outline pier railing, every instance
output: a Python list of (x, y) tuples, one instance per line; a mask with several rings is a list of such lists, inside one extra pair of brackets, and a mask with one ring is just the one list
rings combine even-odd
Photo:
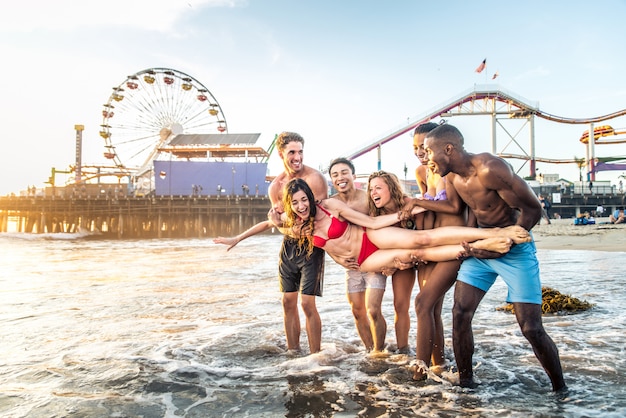
[(153, 197), (131, 197), (111, 198), (102, 196), (77, 198), (41, 197), (0, 197), (0, 232), (45, 233), (75, 233), (79, 232), (96, 233), (108, 238), (212, 237), (219, 235), (234, 235), (267, 218), (267, 214), (271, 205), (268, 197), (216, 196), (211, 197), (175, 196)]

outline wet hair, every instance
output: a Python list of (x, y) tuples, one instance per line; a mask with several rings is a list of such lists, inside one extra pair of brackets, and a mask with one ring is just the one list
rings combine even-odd
[[(303, 191), (310, 202), (309, 210), (309, 218), (305, 220), (300, 229), (300, 233), (298, 237), (298, 243), (300, 247), (306, 248), (308, 255), (311, 255), (313, 250), (313, 242), (314, 220), (317, 210), (316, 202), (312, 190), (305, 181), (299, 178), (295, 178), (288, 182), (284, 187), (282, 202), (287, 218), (284, 226), (288, 228), (292, 228), (298, 218), (298, 214), (293, 211), (292, 202), (294, 194), (299, 191)], [(304, 234), (302, 231), (305, 226), (309, 226), (310, 235)]]
[[(395, 174), (382, 171), (378, 171), (370, 174), (367, 187), (368, 202), (369, 212), (370, 216), (376, 216), (393, 212), (398, 210), (404, 206), (404, 194), (398, 178)], [(391, 200), (396, 207), (396, 208), (389, 212), (384, 208), (377, 208), (371, 198), (371, 188), (370, 183), (373, 178), (381, 178), (389, 188)]]
[(278, 135), (275, 141), (275, 144), (278, 150), (283, 151), (288, 143), (293, 142), (300, 142), (304, 147), (304, 140), (302, 136), (297, 133), (284, 131)]
[(427, 137), (434, 139), (445, 144), (449, 143), (462, 149), (464, 144), (464, 139), (462, 134), (457, 128), (452, 125), (448, 124), (442, 124), (428, 133)]
[(351, 170), (352, 174), (355, 174), (355, 168), (352, 162), (346, 158), (342, 157), (332, 160), (331, 162), (328, 169), (329, 174), (334, 165), (340, 164), (344, 164), (348, 166)]
[(415, 129), (413, 135), (422, 134), (427, 133), (438, 127), (439, 125), (433, 122), (429, 122), (418, 125)]

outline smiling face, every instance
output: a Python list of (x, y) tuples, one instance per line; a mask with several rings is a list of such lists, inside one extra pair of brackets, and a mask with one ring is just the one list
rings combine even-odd
[(279, 150), (279, 155), (283, 162), (284, 167), (286, 172), (292, 175), (299, 172), (303, 170), (303, 144), (297, 141), (293, 141), (286, 144), (284, 149)]
[(391, 192), (388, 185), (382, 177), (375, 177), (370, 180), (369, 185), (370, 193), (370, 197), (376, 208), (382, 208), (391, 203)]
[(293, 213), (297, 215), (300, 219), (304, 220), (308, 219), (310, 212), (310, 206), (311, 202), (303, 190), (299, 190), (292, 195), (291, 206)]
[(414, 153), (422, 165), (428, 165), (428, 157), (424, 147), (424, 141), (427, 133), (419, 133), (414, 135), (413, 140), (413, 145)]
[(427, 137), (424, 144), (428, 157), (428, 165), (429, 169), (443, 177), (449, 172), (449, 167), (448, 163), (449, 159), (448, 147), (452, 147), (452, 144), (446, 144), (442, 141), (438, 141), (431, 137)]
[(354, 181), (356, 177), (349, 166), (343, 163), (337, 163), (332, 166), (330, 170), (330, 176), (334, 187), (339, 193), (346, 192), (354, 189)]

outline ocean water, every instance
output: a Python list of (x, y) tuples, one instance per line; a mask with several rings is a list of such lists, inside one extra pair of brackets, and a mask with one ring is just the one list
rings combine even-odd
[[(543, 284), (595, 304), (592, 310), (573, 315), (544, 316), (545, 326), (559, 348), (569, 391), (559, 396), (551, 392), (550, 383), (520, 331), (512, 315), (495, 309), (502, 305), (507, 291), (500, 280), (487, 295), (474, 318), (475, 342), (475, 376), (481, 384), (475, 389), (464, 389), (454, 385), (456, 376), (451, 372), (417, 384), (410, 380), (412, 356), (390, 354), (371, 356), (363, 351), (346, 298), (343, 270), (328, 260), (323, 297), (317, 300), (323, 324), (322, 352), (297, 356), (286, 354), (276, 264), (281, 238), (277, 235), (254, 236), (229, 252), (209, 239), (120, 241), (12, 234), (0, 234), (0, 417), (358, 417), (626, 417), (626, 315), (622, 312), (626, 293), (622, 263), (626, 258), (626, 252), (539, 250)], [(389, 284), (382, 307), (388, 323), (387, 342), (394, 347), (392, 290)], [(451, 291), (443, 307), (447, 346), (451, 363)], [(415, 313), (410, 338), (415, 339)], [(307, 347), (304, 331), (301, 346)]]

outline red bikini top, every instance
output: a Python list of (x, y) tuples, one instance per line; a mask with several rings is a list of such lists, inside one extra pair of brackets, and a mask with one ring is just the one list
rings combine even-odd
[(324, 209), (321, 205), (317, 204), (317, 207), (329, 216), (331, 217), (331, 223), (329, 228), (327, 232), (328, 240), (318, 236), (313, 235), (313, 242), (314, 246), (321, 248), (325, 246), (326, 242), (331, 239), (335, 239), (341, 237), (344, 233), (348, 227), (349, 222), (340, 220), (332, 215), (331, 213)]

